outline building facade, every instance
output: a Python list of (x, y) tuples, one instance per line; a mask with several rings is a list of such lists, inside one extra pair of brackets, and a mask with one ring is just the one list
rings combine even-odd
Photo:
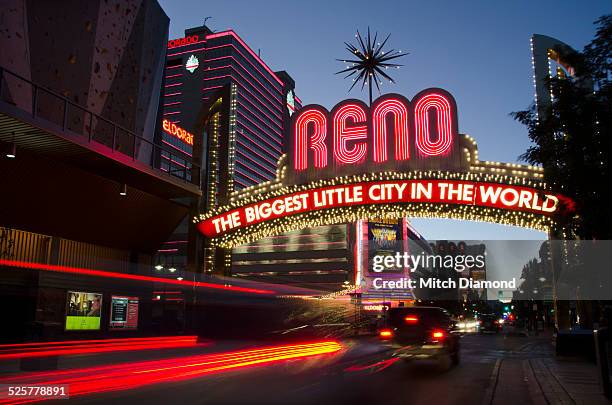
[[(202, 161), (201, 184), (204, 196), (195, 206), (195, 213), (229, 201), (230, 194), (275, 178), (278, 161), (284, 151), (283, 141), (293, 112), (301, 107), (299, 98), (295, 94), (295, 83), (287, 72), (273, 71), (241, 37), (231, 30), (214, 33), (206, 26), (185, 29), (185, 37), (168, 41), (162, 98), (163, 117), (160, 141), (172, 149), (194, 156), (194, 161)], [(186, 269), (192, 263), (201, 270), (231, 274), (231, 252), (220, 252), (208, 246), (206, 241), (189, 245), (190, 241), (199, 237), (190, 226), (189, 218), (185, 218), (171, 239), (159, 251), (158, 260), (161, 266)], [(162, 154), (159, 161), (163, 169), (172, 173), (181, 173), (186, 170), (177, 162)], [(190, 258), (189, 251), (197, 255), (204, 251), (203, 257)]]
[[(171, 176), (159, 167), (156, 156), (170, 152), (175, 162), (188, 163), (187, 154), (166, 151), (156, 140), (156, 126), (161, 123), (160, 95), (165, 59), (164, 50), (168, 35), (169, 19), (156, 0), (134, 2), (114, 1), (71, 1), (41, 2), (15, 0), (3, 3), (0, 36), (0, 146), (5, 150), (0, 159), (0, 275), (2, 316), (10, 327), (1, 338), (10, 340), (111, 335), (111, 302), (118, 296), (140, 302), (140, 322), (131, 333), (152, 332), (153, 319), (152, 284), (128, 280), (152, 273), (153, 254), (190, 211), (180, 200), (195, 198), (201, 194), (196, 182), (199, 171), (182, 176)], [(84, 324), (72, 324), (69, 317), (80, 311), (93, 314)]]

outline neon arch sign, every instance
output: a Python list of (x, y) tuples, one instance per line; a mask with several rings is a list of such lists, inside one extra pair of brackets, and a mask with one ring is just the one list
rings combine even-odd
[(307, 105), (293, 116), (288, 143), (290, 177), (293, 183), (305, 183), (312, 180), (381, 170), (413, 170), (417, 168), (432, 170), (446, 170), (460, 168), (458, 141), (457, 106), (451, 94), (442, 89), (431, 88), (418, 93), (411, 101), (399, 94), (388, 94), (379, 98), (369, 107), (359, 100), (346, 100), (338, 104), (330, 111), (319, 105)]
[(358, 100), (344, 100), (329, 111), (320, 105), (308, 105), (293, 114), (286, 140), (286, 154), (281, 156), (274, 179), (232, 193), (227, 203), (192, 218), (198, 230), (211, 241), (213, 246), (232, 247), (284, 232), (327, 224), (345, 223), (364, 218), (398, 218), (407, 217), (446, 218), (491, 222), (547, 231), (561, 222), (575, 211), (575, 203), (568, 198), (549, 189), (543, 181), (543, 169), (534, 166), (479, 160), (477, 144), (472, 137), (458, 132), (456, 101), (449, 92), (436, 88), (430, 88), (420, 92), (411, 100), (396, 94), (387, 94), (374, 101), (370, 107)]

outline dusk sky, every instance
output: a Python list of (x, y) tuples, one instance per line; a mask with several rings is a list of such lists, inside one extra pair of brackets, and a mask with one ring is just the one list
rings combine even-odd
[[(274, 70), (285, 70), (296, 80), (296, 93), (305, 104), (316, 103), (331, 108), (339, 101), (351, 97), (367, 100), (367, 91), (360, 92), (358, 86), (348, 93), (351, 82), (334, 73), (346, 66), (335, 59), (349, 56), (342, 42), (353, 42), (357, 28), (363, 33), (368, 27), (382, 35), (391, 34), (389, 46), (410, 54), (400, 60), (405, 66), (392, 72), (397, 84), (383, 84), (382, 92), (396, 92), (411, 98), (419, 91), (429, 87), (441, 87), (451, 92), (457, 101), (459, 116), (459, 131), (473, 136), (478, 143), (480, 159), (508, 162), (519, 162), (518, 157), (529, 145), (526, 129), (511, 118), (508, 113), (526, 108), (533, 100), (532, 72), (529, 39), (533, 33), (548, 35), (559, 39), (579, 50), (592, 39), (595, 30), (592, 23), (602, 15), (612, 12), (612, 4), (609, 0), (595, 1), (521, 1), (504, 2), (488, 1), (457, 2), (375, 1), (252, 1), (210, 2), (194, 0), (176, 1), (158, 0), (170, 18), (170, 38), (184, 37), (184, 29), (201, 25), (206, 17), (211, 16), (206, 25), (217, 32), (232, 28), (256, 51), (260, 48), (262, 59)], [(443, 220), (414, 220), (415, 227), (429, 239), (538, 239), (546, 237), (543, 233), (499, 225)]]

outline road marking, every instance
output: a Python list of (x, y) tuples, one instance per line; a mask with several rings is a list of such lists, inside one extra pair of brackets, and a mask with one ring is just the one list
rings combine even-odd
[(489, 379), (489, 383), (482, 402), (482, 405), (491, 405), (493, 402), (494, 394), (497, 386), (498, 380), (499, 375), (501, 367), (502, 359), (497, 359)]
[(550, 404), (544, 394), (540, 382), (536, 378), (533, 370), (532, 365), (530, 360), (523, 360), (522, 364), (523, 366), (524, 379), (527, 384), (531, 400), (533, 401), (534, 405), (539, 405)]

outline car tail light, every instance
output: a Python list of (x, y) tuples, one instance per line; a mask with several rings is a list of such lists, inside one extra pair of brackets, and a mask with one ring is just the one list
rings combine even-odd
[(406, 323), (410, 324), (414, 324), (418, 323), (419, 320), (417, 316), (411, 315), (409, 315), (404, 318), (404, 319)]
[(392, 330), (388, 329), (384, 329), (379, 332), (380, 339), (388, 339), (392, 337), (393, 335), (393, 334)]
[(446, 337), (446, 333), (442, 330), (438, 330), (437, 329), (433, 330), (431, 335), (434, 342), (437, 342), (442, 340)]

